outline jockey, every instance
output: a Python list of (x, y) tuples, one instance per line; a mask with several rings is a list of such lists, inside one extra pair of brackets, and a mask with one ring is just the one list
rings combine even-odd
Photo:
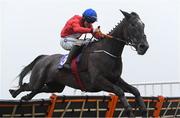
[[(103, 38), (103, 35), (99, 34), (101, 33), (96, 33), (100, 31), (97, 27), (97, 29), (93, 29), (93, 28), (92, 24), (97, 21), (97, 14), (95, 10), (91, 9), (86, 9), (82, 15), (83, 16), (76, 15), (69, 19), (66, 23), (64, 27), (61, 32), (61, 37), (60, 44), (64, 50), (70, 50), (70, 52), (68, 56), (67, 60), (64, 65), (63, 67), (67, 69), (70, 69), (71, 67), (70, 65), (73, 58), (77, 56), (81, 51), (83, 44), (84, 41), (83, 40), (79, 40), (80, 36), (85, 33), (89, 33), (93, 34), (95, 38), (99, 38), (97, 39)], [(95, 34), (97, 35), (94, 35)]]

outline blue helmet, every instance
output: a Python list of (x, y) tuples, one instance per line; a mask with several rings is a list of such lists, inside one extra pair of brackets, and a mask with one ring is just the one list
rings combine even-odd
[(83, 14), (83, 17), (85, 20), (86, 21), (89, 23), (95, 23), (93, 22), (97, 21), (97, 15), (96, 11), (90, 8), (91, 9), (86, 9)]

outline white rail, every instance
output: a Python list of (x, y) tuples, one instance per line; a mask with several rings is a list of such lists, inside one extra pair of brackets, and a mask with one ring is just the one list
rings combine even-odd
[(180, 96), (180, 82), (160, 82), (156, 83), (145, 83), (131, 84), (140, 90), (141, 95), (144, 96), (156, 96), (161, 95), (169, 97), (173, 97)]
[[(142, 96), (156, 96), (173, 97), (179, 97), (180, 95), (180, 82), (158, 82), (154, 83), (144, 83), (130, 84), (136, 87), (140, 92)], [(91, 93), (87, 92), (83, 92), (79, 90), (75, 89), (74, 89), (73, 93), (75, 94), (73, 95), (83, 95), (81, 96), (86, 95), (109, 95), (109, 93), (105, 92)], [(126, 94), (127, 96), (131, 96), (133, 94)]]

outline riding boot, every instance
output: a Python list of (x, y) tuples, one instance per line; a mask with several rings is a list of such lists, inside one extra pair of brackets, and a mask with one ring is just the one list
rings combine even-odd
[(71, 69), (71, 63), (72, 59), (76, 57), (81, 51), (82, 47), (80, 46), (74, 45), (71, 50), (65, 63), (63, 66), (63, 67), (67, 69)]

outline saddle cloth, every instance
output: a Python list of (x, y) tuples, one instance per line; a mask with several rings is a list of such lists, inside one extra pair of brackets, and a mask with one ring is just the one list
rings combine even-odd
[(67, 60), (68, 54), (65, 54), (61, 56), (60, 59), (58, 66), (58, 69), (62, 69), (64, 64), (65, 64), (66, 60)]
[[(62, 69), (64, 64), (65, 64), (66, 61), (68, 57), (68, 54), (65, 54), (61, 56), (60, 59), (58, 66), (58, 69)], [(81, 55), (80, 53), (76, 58), (75, 58), (72, 60), (76, 59), (77, 63), (79, 62)]]

